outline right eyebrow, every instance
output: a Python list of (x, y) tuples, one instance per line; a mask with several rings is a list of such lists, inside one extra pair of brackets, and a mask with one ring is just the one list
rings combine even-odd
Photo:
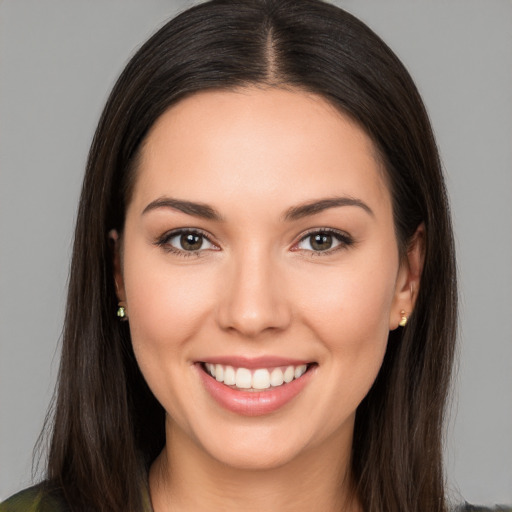
[(373, 210), (365, 203), (361, 200), (353, 197), (344, 196), (342, 197), (333, 197), (316, 200), (295, 206), (287, 210), (283, 218), (288, 221), (293, 221), (307, 216), (311, 216), (319, 213), (327, 209), (345, 206), (355, 206), (360, 208), (373, 217), (375, 216)]
[(204, 203), (199, 203), (167, 197), (163, 197), (155, 200), (148, 204), (144, 209), (142, 213), (143, 215), (153, 210), (161, 208), (169, 208), (177, 210), (189, 215), (210, 220), (218, 221), (222, 221), (224, 220), (220, 214), (212, 207)]

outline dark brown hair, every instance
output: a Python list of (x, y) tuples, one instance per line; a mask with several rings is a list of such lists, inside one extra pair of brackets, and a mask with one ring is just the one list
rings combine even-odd
[(164, 412), (144, 382), (133, 355), (128, 324), (119, 322), (115, 315), (117, 305), (108, 235), (110, 229), (122, 230), (139, 148), (150, 128), (169, 107), (194, 92), (209, 89), (230, 89), (253, 85), (302, 89), (320, 95), (357, 122), (374, 141), (386, 172), (392, 196), (397, 240), (403, 256), (413, 234), (423, 221), (426, 231), (424, 268), (416, 308), (405, 328), (391, 332), (384, 363), (374, 385), (357, 410), (351, 472), (365, 512), (445, 512), (444, 486), (442, 466), (442, 426), (454, 351), (456, 316), (456, 285), (453, 241), (445, 189), (438, 154), (426, 111), (412, 80), (398, 58), (367, 26), (343, 10), (316, 0), (214, 0), (189, 9), (165, 25), (141, 47), (118, 79), (104, 110), (91, 147), (79, 207), (74, 244), (57, 395), (54, 406), (47, 475), (48, 483), (61, 489), (74, 510), (137, 511), (142, 509), (148, 468), (164, 445)]

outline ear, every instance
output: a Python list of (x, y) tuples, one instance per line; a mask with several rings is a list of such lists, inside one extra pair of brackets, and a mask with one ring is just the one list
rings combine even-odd
[(414, 309), (420, 286), (425, 254), (425, 227), (423, 222), (417, 229), (408, 246), (406, 255), (400, 265), (397, 277), (393, 302), (390, 314), (389, 330), (394, 330), (399, 326), (403, 316), (408, 318)]
[(124, 282), (122, 270), (121, 245), (120, 237), (116, 229), (109, 232), (109, 240), (111, 245), (113, 262), (114, 279), (115, 283), (117, 297), (120, 302), (120, 305), (124, 305), (125, 301), (125, 295)]

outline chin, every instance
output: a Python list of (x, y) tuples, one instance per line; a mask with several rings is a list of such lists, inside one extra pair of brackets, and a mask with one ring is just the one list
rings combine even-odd
[(215, 459), (222, 464), (238, 470), (251, 471), (266, 471), (279, 468), (290, 463), (300, 456), (302, 450), (295, 448), (282, 446), (274, 448), (270, 443), (263, 447), (259, 442), (248, 446), (248, 443), (243, 443), (241, 447), (239, 444), (231, 444), (230, 448), (220, 447), (216, 447), (208, 450), (209, 454)]

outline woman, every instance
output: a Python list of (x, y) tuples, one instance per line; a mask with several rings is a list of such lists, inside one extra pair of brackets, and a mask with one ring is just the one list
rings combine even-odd
[(339, 9), (317, 2), (216, 2), (199, 5), (169, 23), (147, 42), (128, 65), (111, 94), (92, 145), (77, 221), (59, 386), (48, 466), (48, 482), (3, 505), (8, 511), (22, 500), (65, 510), (143, 510), (153, 506), (154, 510), (248, 509), (389, 510), (445, 510), (440, 441), (444, 407), (454, 350), (456, 289), (452, 235), (438, 155), (424, 108), (410, 77), (393, 53), (364, 25)]

